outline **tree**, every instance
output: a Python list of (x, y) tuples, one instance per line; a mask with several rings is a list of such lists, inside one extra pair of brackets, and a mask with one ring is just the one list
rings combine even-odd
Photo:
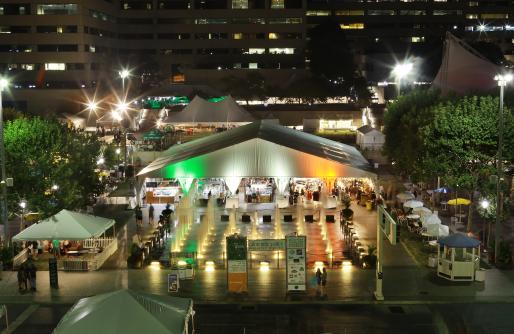
[(384, 146), (384, 152), (394, 166), (398, 171), (412, 176), (415, 181), (423, 178), (424, 174), (422, 163), (422, 156), (425, 149), (421, 129), (432, 122), (434, 116), (431, 107), (441, 100), (439, 92), (435, 90), (416, 90), (408, 94), (403, 95), (395, 102), (388, 105), (384, 117), (384, 132), (386, 139)]
[(37, 118), (20, 118), (6, 123), (5, 130), (6, 169), (7, 175), (14, 178), (14, 187), (10, 189), (8, 197), (10, 212), (19, 210), (18, 202), (22, 199), (26, 199), (30, 210), (37, 211), (45, 218), (64, 208), (71, 209), (85, 207), (93, 195), (98, 195), (102, 190), (102, 186), (95, 171), (97, 158), (100, 152), (100, 142), (94, 137), (82, 132), (78, 132), (54, 120), (48, 120)]
[(256, 98), (261, 100), (266, 97), (266, 86), (265, 79), (260, 73), (256, 72), (248, 72), (244, 77), (232, 76), (227, 77), (223, 81), (224, 90), (226, 93), (245, 100), (247, 103), (252, 99)]
[(329, 19), (312, 28), (308, 32), (309, 39), (307, 44), (307, 48), (310, 61), (309, 65), (312, 73), (316, 76), (320, 76), (344, 89), (345, 94), (338, 95), (347, 95), (353, 82), (355, 67), (353, 55), (345, 34), (337, 21)]
[[(448, 184), (457, 187), (468, 190), (473, 201), (474, 190), (479, 190), (479, 181), (495, 173), (496, 157), (498, 142), (498, 98), (487, 96), (482, 97), (472, 96), (448, 101), (439, 104), (430, 109), (433, 114), (432, 122), (424, 126), (421, 132), (423, 146), (422, 163), (418, 165), (425, 174), (434, 176), (441, 175)], [(507, 110), (504, 114), (505, 127), (504, 142), (505, 159), (512, 164), (514, 139), (514, 118), (511, 112)], [(469, 210), (467, 230), (471, 231), (471, 221), (473, 205), (469, 205)]]

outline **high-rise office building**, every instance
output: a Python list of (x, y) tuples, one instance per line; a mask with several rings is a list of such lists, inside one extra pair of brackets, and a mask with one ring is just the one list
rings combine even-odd
[(286, 82), (291, 78), (303, 75), (308, 67), (308, 56), (305, 51), (308, 29), (330, 17), (337, 21), (355, 50), (360, 67), (371, 81), (383, 80), (386, 72), (381, 65), (411, 49), (435, 42), (441, 43), (446, 31), (474, 39), (481, 39), (497, 43), (512, 61), (514, 50), (514, 1), (411, 0), (150, 0), (1, 0), (0, 5), (0, 70), (12, 79), (11, 95), (5, 97), (8, 105), (13, 104), (22, 109), (40, 110), (57, 110), (57, 104), (48, 102), (50, 97), (64, 99), (72, 104), (98, 89), (119, 85), (118, 70), (124, 66), (137, 67), (140, 74), (148, 69), (161, 74), (161, 80), (174, 83), (214, 84), (225, 77), (258, 71), (271, 82)]

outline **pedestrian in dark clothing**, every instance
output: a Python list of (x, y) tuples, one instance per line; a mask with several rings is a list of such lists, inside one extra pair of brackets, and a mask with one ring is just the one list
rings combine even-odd
[(18, 269), (17, 276), (19, 288), (19, 291), (26, 291), (27, 289), (27, 277), (25, 273), (25, 269), (26, 265), (25, 263), (22, 263)]
[(152, 224), (154, 220), (154, 210), (155, 210), (152, 204), (150, 204), (149, 209), (149, 224)]
[(31, 257), (28, 258), (25, 269), (25, 274), (29, 281), (31, 290), (36, 292), (36, 273), (37, 269)]
[(321, 281), (322, 291), (322, 295), (325, 295), (325, 291), (324, 291), (327, 281), (327, 272), (325, 267), (324, 266), (321, 275)]
[(138, 206), (136, 206), (135, 211), (136, 220), (136, 224), (142, 226), (143, 215), (142, 212), (141, 208)]
[(322, 273), (320, 269), (321, 268), (318, 268), (315, 275), (316, 275), (317, 289), (317, 293), (321, 292), (320, 291), (320, 289), (322, 281)]

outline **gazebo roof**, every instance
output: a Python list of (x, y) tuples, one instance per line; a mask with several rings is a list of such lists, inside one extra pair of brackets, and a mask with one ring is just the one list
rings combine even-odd
[(441, 245), (453, 248), (472, 248), (477, 247), (480, 245), (480, 241), (472, 238), (470, 238), (463, 234), (459, 233), (456, 233), (441, 239), (437, 242)]

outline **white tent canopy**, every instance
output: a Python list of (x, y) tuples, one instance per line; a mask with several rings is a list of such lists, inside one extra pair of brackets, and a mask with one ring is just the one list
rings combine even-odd
[(13, 237), (13, 241), (46, 240), (83, 240), (101, 236), (104, 232), (115, 224), (114, 220), (76, 212), (70, 211), (63, 209), (58, 213), (36, 224), (34, 224)]
[(433, 86), (439, 88), (444, 95), (450, 92), (461, 94), (472, 91), (479, 91), (490, 90), (496, 86), (494, 79), (495, 74), (501, 73), (500, 67), (492, 63), (462, 40), (447, 32), (444, 48), (442, 63), (438, 72), (433, 82)]
[(167, 296), (161, 296), (135, 292), (125, 289), (81, 299), (66, 313), (53, 332), (54, 334), (65, 333), (83, 334), (98, 333), (139, 333), (182, 334), (187, 333), (189, 319), (193, 316), (192, 299)]
[(174, 146), (163, 153), (161, 157), (154, 161), (141, 171), (138, 175), (142, 175), (150, 173), (164, 177), (174, 178), (185, 177), (205, 178), (224, 177), (297, 177), (314, 178), (337, 177), (376, 177), (367, 161), (358, 150), (350, 146), (278, 125), (263, 120), (221, 133), (202, 138), (183, 144)]
[(201, 124), (219, 124), (250, 123), (256, 119), (248, 113), (248, 112), (238, 105), (236, 101), (230, 96), (225, 97), (223, 100), (216, 102), (210, 102), (196, 95), (195, 97), (182, 111), (174, 113), (169, 113), (167, 117), (160, 121), (164, 124), (182, 125)]

